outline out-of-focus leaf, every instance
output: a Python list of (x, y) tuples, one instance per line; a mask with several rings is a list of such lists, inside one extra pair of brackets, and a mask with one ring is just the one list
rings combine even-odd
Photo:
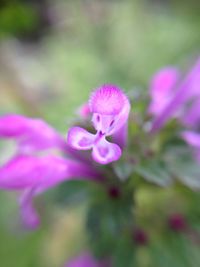
[(99, 191), (95, 193), (97, 197), (95, 201), (91, 204), (88, 211), (87, 220), (87, 229), (89, 236), (89, 243), (96, 257), (103, 258), (113, 254), (119, 242), (123, 235), (123, 232), (127, 230), (132, 223), (133, 220), (131, 194), (127, 196), (116, 198), (111, 198), (105, 193)]
[(133, 243), (131, 239), (126, 236), (118, 240), (113, 256), (113, 266), (118, 267), (131, 267), (135, 266), (134, 261), (135, 263), (135, 252)]
[(153, 160), (149, 160), (149, 161), (141, 163), (141, 164), (135, 167), (135, 172), (141, 176), (146, 180), (148, 181), (156, 184), (163, 187), (168, 186), (172, 184), (172, 178), (168, 169), (164, 162), (160, 161)]
[(115, 238), (117, 234), (116, 223), (117, 223), (112, 216), (112, 214), (107, 213), (105, 209), (98, 205), (93, 205), (95, 206), (91, 207), (88, 213), (87, 220), (87, 228), (89, 235), (89, 237), (91, 248), (96, 256), (96, 257), (101, 258), (103, 258), (111, 255), (114, 248), (115, 244)]
[(120, 162), (114, 165), (114, 170), (116, 174), (120, 179), (121, 181), (125, 181), (130, 175), (133, 169), (133, 165), (127, 162)]
[(199, 164), (192, 155), (190, 149), (189, 151), (187, 147), (174, 147), (174, 149), (169, 150), (169, 151), (166, 156), (166, 160), (168, 161), (168, 165), (171, 171), (177, 179), (179, 179), (182, 183), (191, 188), (194, 190), (199, 190), (200, 188), (200, 166)]
[(29, 6), (21, 3), (13, 2), (15, 3), (9, 4), (0, 10), (0, 36), (3, 32), (3, 34), (13, 34), (30, 31), (31, 30), (37, 25), (37, 15), (35, 10)]
[[(168, 231), (167, 235), (165, 235), (163, 239), (155, 242), (156, 243), (151, 244), (149, 252), (150, 252), (152, 265), (149, 266), (178, 267), (194, 267), (199, 265), (199, 258), (197, 258), (193, 244), (187, 239), (187, 237), (180, 234), (174, 233), (169, 233)], [(192, 256), (193, 252), (195, 257), (194, 259)]]
[(70, 204), (74, 203), (72, 204), (80, 203), (86, 199), (87, 198), (88, 190), (88, 182), (86, 181), (68, 181), (66, 182), (61, 184), (58, 188), (53, 194), (53, 195), (52, 199), (56, 202), (63, 205)]

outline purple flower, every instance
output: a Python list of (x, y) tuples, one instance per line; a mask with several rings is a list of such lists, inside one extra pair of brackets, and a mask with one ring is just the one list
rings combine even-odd
[[(33, 197), (65, 180), (77, 179), (81, 179), (80, 177), (97, 181), (101, 181), (101, 175), (90, 166), (77, 160), (55, 155), (48, 149), (52, 148), (56, 148), (67, 156), (67, 147), (62, 137), (55, 130), (42, 120), (36, 119), (32, 119), (19, 115), (7, 115), (0, 118), (0, 137), (3, 138), (13, 139), (17, 141), (18, 147), (16, 154), (6, 163), (0, 167), (0, 189), (7, 190), (16, 190), (22, 192), (20, 200), (21, 212), (24, 224), (30, 228), (34, 228), (38, 226), (39, 222), (39, 217), (33, 206)], [(46, 155), (48, 150), (48, 155)]]
[[(180, 119), (182, 124), (187, 127), (189, 127), (198, 128), (200, 124), (200, 95), (195, 97), (197, 98), (195, 99), (193, 99), (192, 104), (189, 106)], [(200, 91), (200, 88), (199, 89)]]
[(31, 152), (45, 149), (50, 148), (58, 148), (62, 150), (66, 149), (66, 145), (62, 137), (50, 126), (47, 123), (40, 119), (27, 118), (27, 117), (20, 115), (14, 115), (5, 115), (0, 118), (0, 138), (5, 138), (14, 139), (18, 142), (19, 146), (19, 150), (22, 152)]
[(106, 260), (101, 261), (97, 261), (89, 252), (85, 252), (80, 255), (72, 259), (65, 264), (64, 267), (108, 267), (112, 266), (109, 264), (111, 263)]
[(194, 131), (186, 130), (181, 133), (181, 136), (185, 141), (193, 150), (194, 156), (197, 161), (200, 162), (200, 133)]
[(200, 133), (198, 133), (191, 131), (183, 131), (181, 135), (184, 140), (190, 145), (196, 148), (200, 149)]
[[(170, 119), (174, 117), (179, 117), (181, 121), (184, 116), (188, 111), (188, 105), (192, 100), (192, 104), (196, 105), (195, 103), (200, 97), (199, 85), (200, 81), (200, 58), (195, 65), (182, 81), (177, 83), (178, 73), (175, 69), (171, 68), (167, 68), (155, 75), (153, 79), (151, 88), (150, 92), (152, 101), (150, 105), (149, 110), (154, 116), (154, 118), (151, 129), (151, 132), (156, 132)], [(190, 109), (190, 120), (191, 118), (191, 114), (195, 113)], [(199, 108), (197, 104), (195, 109)], [(187, 120), (185, 117), (184, 119), (186, 122)]]
[[(87, 150), (92, 149), (92, 156), (94, 160), (101, 164), (107, 164), (111, 162), (115, 161), (119, 159), (121, 155), (121, 148), (123, 148), (126, 142), (126, 138), (127, 122), (130, 109), (130, 104), (128, 99), (121, 89), (114, 85), (106, 84), (96, 89), (92, 94), (89, 101), (90, 112), (92, 113), (92, 122), (94, 127), (96, 131), (96, 134), (89, 133), (88, 131), (79, 127), (73, 127), (69, 130), (67, 138), (67, 143), (72, 147), (79, 150)], [(105, 139), (108, 136), (112, 136), (115, 143), (111, 143)]]
[(156, 116), (160, 114), (168, 103), (170, 102), (175, 92), (175, 86), (177, 83), (179, 77), (179, 73), (178, 70), (172, 67), (167, 67), (162, 69), (154, 75), (151, 81), (150, 87), (150, 91), (151, 101), (149, 108), (149, 113), (150, 113)]

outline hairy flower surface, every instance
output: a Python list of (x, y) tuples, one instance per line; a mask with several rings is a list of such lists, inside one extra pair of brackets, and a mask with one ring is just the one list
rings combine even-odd
[[(92, 149), (92, 156), (94, 160), (101, 164), (107, 164), (111, 162), (115, 161), (119, 159), (121, 155), (121, 148), (123, 148), (126, 142), (126, 130), (128, 117), (130, 109), (130, 104), (128, 99), (121, 89), (115, 85), (105, 84), (94, 91), (89, 99), (89, 103), (90, 111), (92, 114), (92, 122), (94, 127), (96, 131), (96, 134), (89, 133), (88, 131), (79, 127), (73, 127), (69, 130), (67, 138), (67, 143), (72, 147), (79, 150), (87, 150)], [(115, 143), (111, 143), (105, 139), (108, 136), (112, 136)]]

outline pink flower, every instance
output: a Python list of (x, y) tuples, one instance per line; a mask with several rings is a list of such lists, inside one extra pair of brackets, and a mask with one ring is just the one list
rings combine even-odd
[[(30, 228), (34, 228), (38, 226), (39, 222), (39, 217), (32, 204), (33, 198), (35, 196), (65, 180), (78, 179), (82, 179), (79, 177), (85, 177), (85, 179), (89, 179), (99, 181), (102, 179), (101, 175), (86, 164), (77, 160), (54, 155), (48, 150), (51, 148), (56, 148), (66, 155), (68, 150), (63, 138), (55, 130), (42, 120), (29, 118), (19, 115), (8, 115), (0, 117), (0, 137), (17, 140), (18, 148), (15, 155), (6, 163), (0, 167), (0, 189), (9, 190), (21, 191), (22, 193), (20, 200), (21, 211), (24, 224)], [(47, 156), (47, 149), (49, 153)]]
[(153, 77), (151, 81), (150, 87), (150, 91), (151, 101), (149, 108), (149, 113), (150, 113), (156, 116), (160, 114), (168, 103), (171, 101), (175, 92), (175, 87), (177, 83), (179, 77), (179, 73), (178, 70), (173, 67), (166, 67), (157, 72)]
[[(101, 164), (107, 164), (111, 162), (115, 161), (119, 159), (121, 155), (121, 150), (124, 146), (126, 141), (126, 130), (128, 117), (130, 109), (130, 104), (128, 99), (121, 89), (114, 85), (106, 84), (96, 89), (91, 96), (89, 102), (90, 111), (93, 115), (92, 116), (92, 122), (94, 127), (96, 131), (96, 134), (89, 133), (88, 131), (79, 127), (73, 127), (69, 130), (67, 138), (67, 143), (72, 147), (79, 150), (87, 150), (92, 149), (92, 156), (94, 160)], [(107, 136), (112, 136), (117, 144), (108, 142), (106, 139)]]
[(0, 138), (14, 139), (18, 142), (20, 151), (32, 152), (49, 148), (58, 148), (62, 150), (66, 149), (66, 145), (60, 134), (45, 122), (40, 119), (28, 118), (24, 116), (20, 115), (10, 114), (12, 115), (5, 115), (0, 118)]
[(85, 252), (67, 262), (64, 267), (109, 267), (111, 266), (109, 262), (106, 260), (101, 261), (97, 261), (89, 252)]
[(184, 131), (183, 131), (181, 135), (182, 135), (182, 137), (188, 144), (192, 146), (200, 149), (200, 133), (198, 133), (191, 131), (186, 130)]
[[(197, 98), (191, 102), (193, 103), (189, 106), (180, 119), (182, 124), (187, 127), (199, 128), (198, 127), (198, 125), (200, 125), (200, 95), (195, 97)], [(200, 91), (200, 88), (199, 89)]]
[[(151, 129), (152, 132), (156, 132), (163, 127), (163, 126), (168, 120), (172, 118), (177, 117), (183, 122), (187, 124), (194, 124), (198, 116), (195, 113), (199, 111), (199, 106), (200, 92), (199, 88), (200, 80), (200, 58), (195, 65), (182, 81), (180, 81), (177, 69), (172, 68), (168, 68), (164, 69), (156, 74), (153, 78), (150, 89), (151, 101), (149, 109), (149, 112), (153, 114), (154, 118)], [(190, 104), (191, 108), (187, 106)]]
[(196, 131), (186, 130), (181, 133), (181, 136), (186, 143), (192, 148), (194, 155), (195, 159), (199, 162), (200, 162), (200, 133), (199, 133)]

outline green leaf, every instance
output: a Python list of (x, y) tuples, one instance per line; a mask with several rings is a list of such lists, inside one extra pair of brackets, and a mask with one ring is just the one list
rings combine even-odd
[(71, 204), (81, 203), (83, 201), (87, 198), (89, 185), (87, 181), (83, 181), (76, 180), (72, 181), (67, 181), (58, 186), (58, 188), (54, 191), (53, 192), (52, 200), (57, 203), (62, 205)]
[(88, 211), (87, 218), (87, 230), (89, 238), (89, 244), (91, 245), (91, 249), (97, 258), (103, 258), (112, 255), (115, 250), (117, 244), (123, 235), (125, 231), (129, 228), (132, 223), (133, 219), (132, 208), (132, 194), (122, 197), (115, 199), (110, 198), (107, 194), (103, 195), (103, 193), (98, 191), (96, 193), (96, 199), (91, 204)]
[[(189, 242), (188, 238), (183, 235), (177, 233), (167, 232), (167, 235), (164, 236), (162, 240), (156, 240), (156, 242), (152, 243), (149, 249), (150, 254), (151, 256), (152, 266), (175, 267), (194, 267), (199, 265), (199, 260), (196, 256), (195, 253), (196, 253), (194, 248), (190, 241)], [(192, 253), (194, 253), (195, 258), (191, 257)]]
[(191, 151), (187, 149), (189, 148), (182, 146), (184, 147), (174, 147), (173, 152), (171, 148), (167, 153), (166, 158), (167, 162), (170, 169), (174, 176), (184, 184), (194, 190), (196, 190), (200, 189), (200, 167), (191, 153)]
[(116, 174), (120, 179), (121, 181), (125, 181), (131, 174), (133, 169), (133, 164), (131, 164), (127, 162), (118, 162), (120, 163), (116, 163), (114, 166), (114, 170)]
[(172, 178), (169, 171), (168, 171), (167, 167), (164, 162), (161, 161), (151, 160), (150, 161), (144, 162), (141, 164), (135, 167), (135, 172), (141, 176), (146, 180), (148, 181), (156, 184), (163, 187), (168, 186), (172, 184)]
[(112, 213), (108, 213), (105, 208), (104, 208), (99, 205), (93, 205), (90, 209), (88, 213), (87, 220), (87, 228), (89, 235), (90, 242), (91, 248), (93, 252), (97, 258), (103, 258), (107, 256), (110, 256), (115, 245), (115, 239), (117, 235), (117, 229), (116, 227), (117, 221), (113, 218)]
[(126, 236), (123, 237), (123, 238), (116, 240), (117, 245), (113, 255), (113, 266), (118, 267), (130, 267), (137, 266), (134, 264), (135, 260), (135, 252), (133, 243), (131, 239)]

